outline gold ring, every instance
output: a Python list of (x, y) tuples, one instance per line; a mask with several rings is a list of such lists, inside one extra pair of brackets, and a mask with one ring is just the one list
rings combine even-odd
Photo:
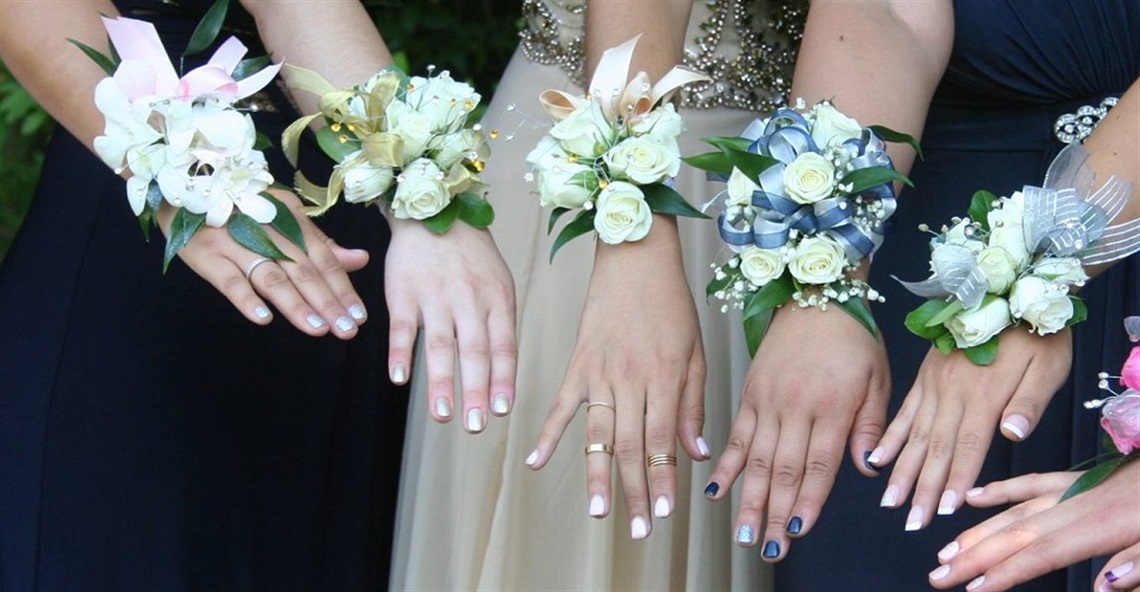
[(677, 459), (676, 455), (670, 454), (652, 454), (647, 457), (647, 463), (649, 467), (662, 466), (677, 466)]
[(271, 261), (271, 259), (264, 257), (259, 257), (251, 262), (247, 267), (245, 271), (245, 276), (248, 281), (252, 281), (251, 277), (256, 268), (262, 264)]
[(614, 452), (613, 448), (611, 445), (603, 443), (594, 443), (586, 446), (585, 449), (585, 454), (588, 455), (592, 453), (604, 453), (612, 456)]
[(616, 414), (616, 407), (612, 404), (607, 402), (599, 401), (589, 402), (587, 405), (587, 410), (595, 406), (599, 406), (607, 408), (615, 412)]

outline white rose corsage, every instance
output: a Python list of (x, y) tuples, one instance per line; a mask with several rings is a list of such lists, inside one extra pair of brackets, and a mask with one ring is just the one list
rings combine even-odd
[(671, 187), (671, 179), (678, 173), (681, 161), (677, 138), (683, 130), (682, 121), (672, 104), (662, 105), (664, 99), (684, 84), (707, 79), (703, 74), (677, 66), (654, 85), (643, 71), (629, 78), (630, 62), (639, 37), (604, 52), (585, 97), (548, 89), (539, 97), (545, 110), (556, 123), (529, 154), (527, 181), (537, 181), (541, 206), (553, 208), (547, 229), (552, 232), (559, 218), (573, 210), (581, 210), (559, 233), (552, 247), (550, 258), (568, 241), (593, 230), (607, 245), (643, 239), (650, 230), (653, 213), (698, 217), (705, 217)]
[(884, 225), (896, 209), (893, 181), (910, 182), (895, 169), (885, 150), (885, 141), (907, 142), (919, 150), (914, 138), (877, 125), (865, 128), (824, 100), (808, 109), (801, 99), (794, 109), (780, 109), (768, 118), (754, 121), (739, 137), (705, 138), (717, 151), (684, 158), (686, 163), (709, 172), (710, 178), (726, 181), (728, 187), (705, 207), (720, 203), (719, 230), (731, 253), (727, 261), (713, 264), (714, 278), (706, 288), (709, 296), (722, 301), (721, 310), (742, 309), (745, 333), (751, 354), (757, 350), (775, 309), (793, 300), (801, 308), (839, 306), (877, 335), (876, 323), (863, 299), (883, 301), (881, 295), (851, 274), (882, 245)]
[[(274, 259), (288, 259), (274, 244), (261, 224), (270, 224), (303, 249), (302, 233), (288, 208), (266, 191), (274, 182), (261, 149), (269, 143), (256, 132), (252, 119), (234, 104), (260, 90), (275, 77), (280, 65), (270, 65), (268, 57), (243, 59), (248, 49), (233, 36), (220, 45), (208, 62), (179, 77), (152, 23), (133, 19), (102, 17), (112, 48), (111, 58), (80, 42), (70, 40), (111, 75), (96, 84), (95, 103), (106, 119), (104, 134), (94, 139), (94, 150), (118, 174), (129, 172), (126, 195), (146, 237), (163, 201), (176, 209), (169, 231), (163, 269), (203, 226), (226, 227), (236, 241), (257, 254)], [(198, 54), (212, 45), (224, 22), (228, 1), (218, 0), (195, 30), (182, 57)]]
[(998, 334), (1008, 326), (1026, 324), (1031, 332), (1047, 336), (1086, 319), (1086, 305), (1071, 292), (1071, 286), (1082, 286), (1088, 278), (1083, 267), (1107, 263), (1140, 250), (1140, 220), (1109, 225), (1128, 203), (1132, 184), (1114, 176), (1093, 192), (1093, 176), (1085, 164), (1089, 154), (1077, 143), (1065, 148), (1049, 167), (1043, 187), (1027, 186), (1005, 198), (986, 191), (975, 192), (966, 218), (955, 218), (931, 239), (931, 277), (921, 282), (901, 282), (912, 293), (930, 299), (907, 316), (906, 325), (911, 332), (929, 340), (945, 354), (959, 348), (975, 365), (990, 365), (997, 355)]
[(316, 185), (299, 173), (296, 178), (297, 191), (313, 205), (306, 209), (310, 215), (319, 215), (334, 205), (342, 193), (347, 203), (384, 204), (395, 218), (421, 220), (433, 233), (444, 234), (458, 219), (480, 230), (489, 226), (495, 217), (492, 208), (485, 198), (486, 186), (479, 177), (490, 151), (480, 126), (468, 122), (481, 97), (470, 85), (453, 80), (447, 70), (434, 75), (434, 67), (429, 67), (429, 77), (409, 77), (395, 67), (384, 68), (361, 85), (339, 90), (313, 71), (286, 65), (290, 73), (290, 87), (320, 96), (320, 112), (300, 118), (285, 130), (282, 141), (287, 158), (296, 165), (299, 135), (318, 117), (325, 122), (315, 133), (321, 149), (337, 163), (326, 188)]

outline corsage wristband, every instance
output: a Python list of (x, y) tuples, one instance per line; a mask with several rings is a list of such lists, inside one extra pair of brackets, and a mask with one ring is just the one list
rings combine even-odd
[(1027, 323), (1031, 331), (1045, 336), (1084, 320), (1087, 312), (1082, 301), (1071, 293), (1071, 286), (1081, 286), (1088, 278), (1083, 267), (1111, 262), (1140, 250), (1140, 219), (1116, 225), (1109, 225), (1129, 201), (1132, 183), (1113, 176), (1093, 192), (1093, 174), (1085, 164), (1089, 154), (1077, 143), (1064, 148), (1050, 166), (1042, 187), (1028, 186), (1001, 199), (986, 190), (975, 193), (966, 218), (955, 218), (931, 239), (931, 277), (921, 282), (900, 282), (912, 293), (930, 299), (907, 316), (906, 325), (911, 332), (929, 340), (945, 354), (959, 348), (974, 364), (989, 365), (997, 355), (998, 334), (1008, 326)]
[(672, 104), (661, 104), (666, 97), (686, 83), (709, 79), (702, 74), (678, 65), (654, 85), (643, 71), (629, 79), (629, 67), (639, 36), (604, 52), (584, 98), (549, 89), (539, 97), (546, 112), (556, 123), (527, 157), (527, 181), (537, 181), (541, 206), (553, 208), (547, 230), (551, 233), (560, 217), (573, 210), (581, 210), (560, 231), (552, 247), (550, 258), (569, 240), (594, 230), (607, 245), (640, 240), (649, 233), (653, 213), (698, 217), (705, 217), (672, 188), (671, 180), (678, 173), (681, 161), (677, 139), (682, 130), (682, 121)]
[(490, 151), (479, 124), (469, 125), (469, 120), (481, 97), (470, 85), (453, 80), (447, 71), (427, 77), (408, 77), (393, 66), (380, 71), (363, 84), (339, 90), (314, 71), (287, 65), (290, 87), (320, 96), (320, 112), (299, 119), (286, 129), (281, 140), (287, 157), (296, 166), (300, 134), (318, 117), (325, 123), (315, 133), (320, 147), (336, 164), (327, 187), (318, 186), (297, 172), (296, 185), (299, 193), (313, 205), (306, 209), (310, 215), (319, 215), (334, 205), (342, 193), (347, 203), (382, 204), (395, 218), (421, 220), (433, 233), (444, 234), (458, 219), (476, 228), (487, 228), (493, 221), (494, 211), (485, 198), (486, 186), (479, 177)]
[(780, 109), (768, 118), (754, 121), (739, 137), (705, 138), (717, 151), (685, 158), (686, 163), (709, 172), (710, 178), (727, 182), (727, 188), (705, 207), (720, 203), (719, 233), (732, 254), (725, 263), (713, 263), (714, 277), (706, 289), (709, 296), (722, 301), (721, 312), (741, 308), (749, 351), (755, 355), (775, 309), (793, 300), (801, 308), (839, 306), (877, 336), (877, 327), (863, 298), (882, 301), (882, 297), (866, 283), (850, 275), (882, 244), (884, 225), (896, 210), (893, 181), (910, 182), (895, 169), (885, 150), (885, 141), (906, 142), (919, 150), (914, 138), (877, 125), (865, 128), (824, 100), (807, 110), (801, 99), (794, 109)]

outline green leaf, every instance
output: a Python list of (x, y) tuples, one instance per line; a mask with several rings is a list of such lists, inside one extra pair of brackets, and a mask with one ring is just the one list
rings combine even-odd
[(944, 327), (931, 327), (927, 325), (928, 321), (939, 313), (950, 304), (941, 300), (929, 300), (909, 313), (906, 318), (905, 323), (906, 327), (914, 334), (922, 338), (934, 340), (947, 331)]
[(273, 147), (272, 142), (269, 137), (264, 134), (257, 132), (255, 138), (255, 142), (253, 148), (257, 150), (263, 151)]
[(942, 353), (949, 356), (956, 348), (956, 342), (952, 334), (947, 330), (943, 328), (943, 333), (933, 340), (934, 346)]
[(272, 227), (305, 252), (307, 253), (307, 249), (302, 232), (296, 217), (291, 209), (285, 204), (276, 198), (269, 192), (261, 192), (260, 195), (272, 203), (276, 208), (276, 214), (274, 218), (271, 222)]
[(1059, 500), (1059, 503), (1088, 490), (1102, 482), (1113, 472), (1126, 461), (1128, 457), (1122, 457), (1105, 462), (1087, 471), (1078, 478), (1064, 493)]
[(1073, 316), (1066, 322), (1066, 326), (1072, 326), (1077, 324), (1086, 320), (1088, 315), (1088, 310), (1087, 306), (1082, 299), (1074, 295), (1069, 296), (1073, 306)]
[(320, 129), (316, 132), (318, 143), (324, 153), (330, 157), (334, 162), (339, 163), (347, 159), (348, 155), (359, 149), (359, 141), (351, 138), (346, 142), (342, 143), (339, 139), (342, 134), (335, 133), (327, 126)]
[(998, 336), (994, 335), (990, 340), (980, 345), (968, 348), (962, 350), (967, 359), (977, 366), (989, 366), (996, 358), (998, 347)]
[(702, 138), (702, 141), (716, 148), (724, 154), (730, 151), (743, 152), (747, 152), (753, 141), (745, 138), (732, 136), (727, 136), (723, 137), (710, 137)]
[(846, 302), (837, 302), (841, 308), (858, 321), (867, 329), (876, 340), (878, 340), (878, 330), (872, 314), (867, 305), (861, 298), (849, 298)]
[(146, 208), (144, 208), (143, 212), (138, 216), (138, 220), (145, 242), (150, 243), (150, 237), (151, 227), (154, 221), (154, 215), (152, 211)]
[(926, 321), (925, 326), (930, 327), (942, 326), (951, 317), (964, 309), (964, 305), (959, 301), (955, 300), (936, 314)]
[(571, 210), (570, 208), (560, 207), (556, 207), (551, 212), (548, 223), (547, 233), (550, 234), (553, 230), (557, 222), (563, 215)]
[(984, 190), (979, 190), (974, 193), (967, 214), (970, 219), (979, 224), (983, 230), (989, 230), (988, 218), (988, 214), (993, 208), (993, 204), (998, 198), (995, 194)]
[(118, 63), (95, 49), (77, 40), (68, 38), (67, 40), (78, 48), (98, 65), (102, 69), (109, 75), (113, 75), (117, 67)]
[(689, 217), (703, 219), (708, 219), (708, 217), (690, 205), (681, 194), (672, 188), (662, 183), (654, 183), (640, 187), (651, 211), (659, 214)]
[(453, 200), (443, 210), (431, 217), (423, 221), (426, 227), (435, 234), (441, 235), (447, 232), (453, 225), (458, 218), (460, 207), (458, 200)]
[[(1091, 458), (1071, 466), (1068, 470), (1071, 471), (1080, 470), (1087, 466), (1090, 467), (1109, 459), (1113, 459), (1122, 456), (1120, 452), (1116, 450), (1115, 446), (1109, 443), (1108, 452), (1101, 453)], [(1111, 441), (1111, 437), (1106, 433), (1102, 435), (1110, 441)]]
[(588, 233), (594, 229), (594, 222), (595, 210), (583, 210), (569, 223), (562, 229), (552, 246), (550, 256), (552, 262), (557, 251), (570, 240), (584, 234)]
[(743, 151), (730, 151), (728, 155), (734, 166), (751, 179), (757, 179), (763, 171), (773, 166), (780, 164), (778, 160), (770, 157)]
[(907, 143), (915, 150), (920, 159), (924, 158), (919, 142), (913, 136), (879, 125), (873, 125), (868, 127), (885, 141), (897, 143)]
[(188, 243), (196, 232), (201, 228), (205, 221), (205, 214), (193, 214), (183, 208), (179, 208), (173, 217), (169, 231), (170, 235), (166, 244), (163, 265), (163, 273), (166, 273), (170, 263), (181, 249)]
[(279, 250), (261, 224), (245, 214), (238, 212), (228, 221), (227, 228), (234, 240), (256, 254), (275, 260), (294, 261)]
[(769, 282), (759, 289), (746, 305), (742, 315), (746, 319), (769, 309), (773, 309), (786, 303), (792, 296), (795, 291), (795, 287), (790, 272), (786, 272), (778, 278)]
[(682, 161), (691, 166), (698, 169), (727, 176), (731, 174), (733, 167), (732, 161), (724, 154), (720, 152), (709, 152), (692, 156), (683, 157)]
[(157, 180), (152, 180), (148, 186), (145, 205), (153, 212), (157, 211), (161, 205), (163, 200), (163, 194)]
[(494, 222), (494, 211), (490, 203), (485, 199), (477, 195), (470, 193), (464, 193), (457, 196), (455, 200), (459, 202), (459, 219), (466, 223), (474, 228), (481, 229), (489, 227)]
[(886, 183), (900, 181), (909, 186), (914, 186), (908, 177), (889, 167), (881, 166), (858, 169), (849, 173), (838, 183), (842, 186), (851, 185), (850, 193), (857, 194), (867, 189)]
[(592, 192), (599, 188), (599, 179), (596, 173), (592, 170), (585, 170), (571, 176), (566, 183), (573, 186), (579, 186)]
[(244, 79), (268, 66), (271, 62), (270, 56), (266, 55), (258, 57), (244, 59), (239, 62), (232, 73), (232, 77), (236, 80), (240, 80)]
[(749, 351), (750, 356), (754, 357), (770, 324), (774, 311), (772, 308), (743, 320), (745, 336)]
[(732, 274), (726, 273), (724, 277), (719, 280), (714, 277), (708, 284), (706, 288), (706, 299), (713, 296), (717, 292), (723, 290), (732, 284), (735, 278)]
[(217, 38), (220, 32), (228, 10), (229, 0), (217, 0), (206, 13), (195, 29), (186, 49), (182, 55), (184, 57), (199, 53), (209, 48)]

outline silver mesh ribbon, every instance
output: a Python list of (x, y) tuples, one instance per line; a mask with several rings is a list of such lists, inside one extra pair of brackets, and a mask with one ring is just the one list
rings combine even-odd
[(968, 247), (959, 244), (943, 243), (934, 248), (931, 259), (932, 277), (920, 282), (907, 282), (891, 276), (909, 291), (919, 296), (930, 299), (948, 299), (954, 296), (966, 309), (972, 309), (980, 304), (985, 295), (987, 287), (987, 280), (984, 272), (978, 265), (974, 254)]

